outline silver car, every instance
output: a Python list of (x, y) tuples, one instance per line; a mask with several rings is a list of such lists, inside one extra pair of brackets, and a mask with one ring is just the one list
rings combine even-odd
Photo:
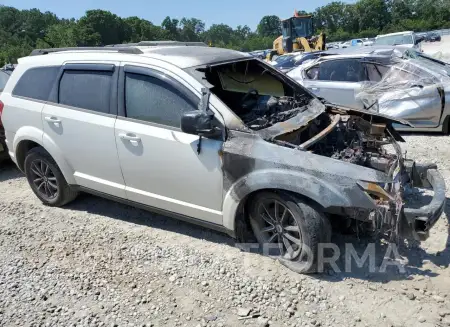
[(358, 109), (367, 109), (409, 121), (413, 126), (407, 126), (395, 125), (397, 129), (413, 131), (435, 131), (448, 133), (449, 129), (450, 105), (450, 69), (445, 63), (410, 49), (392, 48), (374, 48), (369, 50), (354, 51), (336, 55), (325, 56), (301, 66), (287, 74), (311, 91), (317, 96), (331, 103)]

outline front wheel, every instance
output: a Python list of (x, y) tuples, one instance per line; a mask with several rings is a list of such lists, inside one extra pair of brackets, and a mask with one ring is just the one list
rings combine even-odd
[(65, 179), (61, 171), (54, 160), (47, 151), (41, 147), (37, 147), (30, 150), (27, 154), (24, 165), (25, 173), (30, 186), (37, 197), (46, 205), (59, 207), (68, 203), (75, 199), (78, 193), (70, 188)]
[(277, 256), (282, 264), (295, 271), (301, 273), (310, 273), (316, 271), (319, 254), (319, 243), (329, 243), (331, 236), (331, 227), (328, 219), (317, 205), (292, 194), (281, 192), (263, 192), (256, 195), (251, 201), (249, 210), (250, 218), (250, 223), (256, 238), (266, 253), (270, 250)]

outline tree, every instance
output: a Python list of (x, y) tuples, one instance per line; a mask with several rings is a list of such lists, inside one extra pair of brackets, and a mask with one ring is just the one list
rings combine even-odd
[(200, 34), (204, 32), (205, 30), (205, 23), (202, 21), (198, 19), (194, 18), (186, 19), (188, 18), (183, 18), (180, 22), (180, 33), (182, 41), (195, 42), (200, 40)]
[[(121, 18), (111, 12), (102, 10), (88, 10), (85, 16), (81, 17), (78, 24), (81, 28), (80, 32), (85, 33), (97, 33), (100, 37), (100, 45), (118, 44), (122, 43), (126, 38), (124, 24)], [(85, 42), (93, 43), (96, 38), (92, 38), (85, 34), (84, 35)]]
[(332, 3), (317, 9), (315, 13), (316, 27), (327, 31), (327, 33), (335, 33), (338, 29), (342, 29), (344, 24), (344, 18), (345, 4), (341, 2), (332, 2)]
[[(149, 21), (135, 16), (126, 18), (122, 18), (108, 11), (100, 10), (88, 10), (84, 16), (79, 19), (61, 19), (50, 12), (42, 12), (37, 9), (23, 10), (0, 5), (0, 66), (6, 62), (16, 62), (17, 58), (28, 55), (33, 48), (84, 46), (90, 46), (158, 40), (200, 41), (211, 42), (213, 46), (222, 47), (244, 51), (267, 49), (272, 47), (273, 40), (281, 34), (280, 19), (276, 16), (264, 16), (254, 32), (247, 26), (238, 26), (234, 29), (226, 24), (214, 24), (208, 30), (201, 19), (184, 17), (176, 18), (166, 17), (160, 27)], [(358, 0), (353, 4), (348, 4), (341, 1), (334, 1), (315, 10), (314, 19), (317, 33), (324, 30), (327, 34), (328, 41), (343, 41), (353, 38), (374, 36), (378, 34), (405, 30), (426, 31), (433, 29), (450, 28), (450, 0)], [(308, 13), (299, 11), (300, 16)]]
[(172, 40), (180, 40), (180, 37), (178, 29), (179, 20), (177, 19), (171, 19), (168, 15), (164, 20), (161, 25), (162, 27), (166, 32), (167, 37)]
[(260, 36), (265, 37), (271, 37), (275, 38), (281, 35), (281, 25), (280, 20), (278, 16), (273, 15), (271, 16), (264, 16), (261, 20), (257, 28), (257, 31)]
[(359, 30), (373, 29), (382, 30), (384, 26), (390, 22), (390, 16), (387, 5), (385, 0), (359, 0), (356, 5), (357, 12), (359, 17)]
[(204, 33), (204, 41), (209, 42), (207, 43), (211, 42), (215, 46), (219, 46), (224, 47), (231, 42), (233, 35), (233, 30), (230, 26), (223, 24), (213, 24), (208, 31)]

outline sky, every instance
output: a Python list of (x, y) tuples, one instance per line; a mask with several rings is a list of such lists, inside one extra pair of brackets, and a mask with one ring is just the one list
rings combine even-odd
[[(166, 16), (179, 19), (183, 17), (202, 19), (208, 28), (211, 24), (223, 23), (229, 25), (234, 28), (239, 25), (247, 25), (254, 30), (262, 17), (266, 15), (276, 15), (282, 18), (287, 18), (293, 15), (295, 9), (299, 10), (311, 11), (332, 1), (330, 0), (302, 0), (296, 1), (286, 0), (181, 0), (57, 0), (0, 0), (0, 4), (21, 9), (37, 8), (43, 11), (51, 11), (61, 18), (78, 18), (84, 15), (85, 11), (91, 9), (101, 9), (110, 11), (121, 17), (137, 16), (148, 20), (159, 26)], [(349, 3), (355, 2), (355, 0), (343, 0)]]

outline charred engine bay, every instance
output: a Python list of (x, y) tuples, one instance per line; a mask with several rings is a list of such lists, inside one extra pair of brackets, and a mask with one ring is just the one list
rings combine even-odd
[[(388, 134), (387, 123), (373, 123), (360, 116), (342, 113), (337, 110), (328, 110), (295, 131), (286, 133), (269, 140), (279, 145), (288, 147), (302, 151), (308, 151), (316, 154), (382, 171), (387, 173), (392, 165), (398, 159), (398, 155), (388, 154), (382, 147), (396, 141)], [(240, 117), (251, 130), (258, 131), (285, 121), (297, 115), (301, 115), (305, 109), (304, 102), (291, 97), (268, 97), (264, 102), (256, 93), (251, 93), (252, 97), (243, 102), (243, 113)]]
[(374, 124), (358, 116), (324, 112), (305, 126), (296, 131), (282, 135), (272, 141), (276, 144), (289, 147), (303, 151), (308, 151), (320, 155), (347, 162), (371, 168), (388, 173), (391, 167), (398, 159), (398, 155), (387, 153), (383, 146), (395, 142), (387, 133), (386, 124)]

